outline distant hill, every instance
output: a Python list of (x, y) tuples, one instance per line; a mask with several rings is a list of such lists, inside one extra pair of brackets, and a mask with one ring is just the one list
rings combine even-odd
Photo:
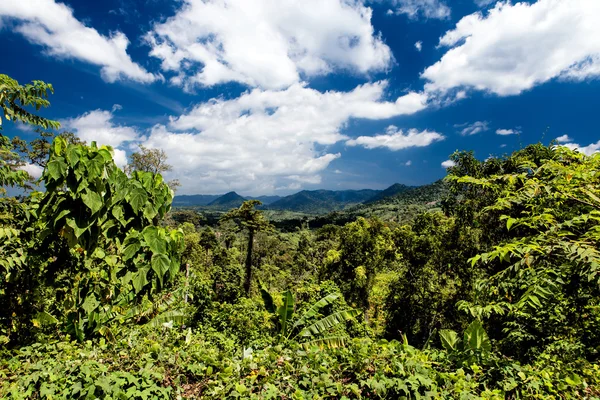
[(381, 200), (386, 198), (393, 197), (411, 190), (415, 188), (415, 187), (408, 186), (403, 184), (396, 183), (385, 189), (385, 190), (381, 191), (371, 198), (364, 202), (366, 204), (373, 203)]
[(172, 205), (175, 207), (200, 206), (205, 206), (222, 196), (220, 195), (178, 195), (174, 197)]
[(246, 199), (235, 192), (228, 192), (209, 203), (207, 206), (211, 207), (216, 209), (227, 210), (234, 208), (238, 208)]
[(373, 197), (379, 193), (377, 190), (366, 189), (362, 190), (346, 190), (342, 191), (320, 190), (305, 190), (282, 198), (270, 204), (267, 208), (274, 210), (284, 210), (308, 213), (325, 213), (340, 210), (350, 205), (359, 204)]
[(275, 202), (283, 198), (280, 196), (272, 195), (274, 196), (268, 196), (264, 195), (262, 196), (255, 196), (257, 197), (250, 196), (246, 196), (246, 199), (250, 200), (251, 199), (255, 199), (261, 201), (265, 206)]

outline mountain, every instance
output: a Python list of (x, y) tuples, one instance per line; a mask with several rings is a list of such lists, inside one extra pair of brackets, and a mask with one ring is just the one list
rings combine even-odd
[(228, 210), (234, 208), (238, 208), (246, 199), (235, 192), (228, 192), (209, 203), (207, 206), (217, 209)]
[(363, 190), (345, 190), (341, 191), (321, 190), (304, 190), (295, 194), (284, 197), (270, 204), (267, 208), (275, 210), (284, 210), (309, 213), (325, 213), (333, 211), (341, 210), (347, 206), (362, 203), (378, 194), (378, 190), (365, 189)]
[(205, 206), (222, 196), (220, 195), (178, 195), (174, 197), (172, 205), (175, 207), (200, 206)]
[(364, 202), (366, 204), (373, 203), (381, 200), (386, 198), (393, 197), (397, 196), (399, 194), (404, 193), (410, 190), (416, 188), (402, 184), (396, 183), (385, 189), (385, 190), (381, 191), (371, 198)]
[(254, 196), (256, 197), (250, 196), (246, 196), (246, 199), (251, 200), (249, 199), (254, 199), (258, 200), (262, 202), (264, 206), (270, 205), (272, 203), (281, 199), (283, 197), (275, 195), (270, 196), (264, 195), (262, 196)]

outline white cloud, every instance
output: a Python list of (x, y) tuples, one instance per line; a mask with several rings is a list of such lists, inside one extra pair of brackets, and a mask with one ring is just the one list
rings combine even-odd
[(600, 139), (598, 142), (589, 144), (590, 145), (584, 146), (580, 146), (579, 144), (573, 143), (565, 143), (561, 145), (563, 146), (573, 150), (576, 150), (584, 154), (589, 156), (599, 151), (600, 151)]
[(394, 151), (412, 147), (425, 147), (436, 141), (444, 140), (444, 136), (436, 132), (425, 130), (420, 132), (416, 129), (411, 129), (406, 133), (391, 124), (386, 130), (385, 134), (370, 136), (361, 136), (357, 138), (346, 141), (346, 144), (350, 146), (361, 146), (370, 149), (384, 147)]
[(572, 141), (574, 139), (570, 138), (567, 134), (560, 136), (556, 138), (556, 142), (557, 141), (560, 143), (567, 143)]
[(456, 28), (447, 32), (440, 38), (440, 46), (451, 47), (439, 61), (425, 70), (421, 76), (428, 80), (425, 90), (445, 92), (453, 89), (466, 87), (489, 92), (502, 96), (514, 95), (555, 78), (577, 80), (598, 77), (600, 72), (600, 0), (540, 0), (532, 4), (520, 2), (513, 5), (508, 2), (499, 2), (485, 14), (475, 13), (464, 17), (456, 24)]
[(415, 47), (418, 52), (421, 52), (422, 48), (422, 41), (418, 41), (415, 43)]
[(117, 125), (112, 121), (113, 115), (110, 111), (94, 110), (77, 117), (62, 121), (62, 125), (67, 129), (73, 130), (77, 136), (88, 143), (96, 141), (98, 145), (109, 145), (113, 147), (115, 163), (120, 167), (124, 167), (127, 163), (127, 158), (125, 150), (119, 148), (129, 143), (140, 140), (141, 138), (136, 129), (128, 126), (121, 125)]
[(124, 108), (119, 104), (114, 104), (112, 107), (111, 111), (114, 113), (114, 112), (122, 110)]
[(449, 168), (454, 166), (457, 164), (454, 161), (450, 160), (446, 160), (442, 162), (441, 165), (444, 168)]
[(460, 128), (460, 134), (464, 136), (468, 136), (472, 135), (489, 130), (489, 122), (485, 121), (477, 121), (470, 124), (466, 123), (454, 125), (455, 128)]
[(37, 165), (33, 164), (27, 164), (20, 167), (18, 168), (27, 172), (32, 178), (36, 179), (40, 178), (43, 172), (43, 168)]
[(332, 0), (277, 1), (267, 0), (185, 0), (183, 5), (174, 16), (155, 26), (145, 37), (152, 48), (149, 54), (162, 60), (162, 70), (176, 73), (171, 79), (172, 83), (190, 89), (197, 85), (208, 86), (233, 81), (248, 85), (271, 89), (281, 89), (301, 81), (303, 76), (309, 77), (324, 74), (340, 69), (361, 73), (384, 70), (390, 66), (392, 59), (391, 51), (374, 29), (370, 22), (372, 11), (359, 1)]
[(407, 161), (403, 164), (406, 166), (410, 166), (412, 165), (412, 161), (410, 160)]
[(423, 94), (410, 93), (401, 97), (395, 102), (383, 101), (386, 82), (379, 82), (360, 86), (349, 92), (320, 92), (298, 84), (279, 91), (256, 89), (247, 92), (232, 100), (214, 99), (198, 105), (186, 114), (172, 119), (168, 126), (155, 125), (143, 145), (166, 150), (174, 171), (167, 178), (179, 178), (182, 184), (181, 193), (214, 193), (232, 190), (255, 194), (272, 192), (278, 189), (290, 188), (291, 184), (320, 182), (320, 173), (339, 157), (340, 153), (328, 152), (327, 147), (348, 138), (342, 132), (350, 119), (361, 118), (378, 120), (416, 112), (425, 107), (426, 98)]
[(500, 148), (504, 148), (508, 145), (505, 144), (502, 144), (501, 143)]
[(429, 19), (448, 19), (452, 13), (450, 9), (442, 0), (383, 0), (392, 4), (395, 9), (396, 14), (406, 14), (409, 18), (414, 19), (421, 17)]
[(505, 136), (508, 135), (512, 135), (519, 134), (521, 130), (517, 129), (497, 129), (496, 132), (496, 134)]
[(498, 0), (474, 0), (475, 4), (480, 7), (484, 7), (489, 5)]
[(58, 3), (53, 0), (1, 0), (0, 5), (0, 16), (17, 20), (17, 24), (12, 30), (21, 34), (31, 42), (45, 47), (48, 54), (58, 57), (75, 59), (102, 67), (101, 72), (104, 79), (112, 82), (122, 78), (126, 78), (141, 82), (152, 82), (158, 78), (154, 75), (148, 72), (138, 64), (134, 63), (126, 51), (129, 42), (126, 36), (121, 32), (113, 32), (110, 37), (103, 36), (94, 29), (86, 26), (75, 18), (71, 9), (62, 3)]

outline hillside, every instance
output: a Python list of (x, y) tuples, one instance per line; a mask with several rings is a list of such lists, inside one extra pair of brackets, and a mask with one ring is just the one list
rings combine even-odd
[(209, 203), (207, 206), (211, 207), (216, 209), (227, 210), (234, 208), (238, 208), (246, 199), (235, 192), (228, 192)]
[(378, 190), (365, 189), (363, 190), (346, 190), (342, 191), (320, 190), (304, 190), (295, 194), (285, 197), (269, 205), (268, 209), (277, 210), (285, 210), (298, 212), (311, 213), (315, 214), (341, 210), (350, 205), (360, 204), (378, 194)]
[(409, 191), (414, 188), (403, 184), (396, 183), (392, 185), (386, 189), (376, 194), (376, 195), (364, 202), (365, 204), (372, 203), (388, 198), (393, 197), (402, 193)]
[(178, 195), (174, 197), (173, 203), (172, 203), (174, 207), (204, 206), (205, 206), (222, 196), (220, 195), (201, 195)]

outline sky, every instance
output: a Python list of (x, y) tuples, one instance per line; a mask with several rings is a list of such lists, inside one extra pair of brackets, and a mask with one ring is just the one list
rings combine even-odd
[[(382, 189), (394, 183), (421, 185), (440, 179), (451, 164), (447, 157), (457, 150), (472, 150), (479, 159), (507, 154), (530, 143), (555, 141), (590, 155), (600, 149), (598, 114), (600, 105), (600, 0), (547, 0), (512, 2), (485, 0), (125, 0), (1, 0), (0, 5), (0, 40), (2, 44), (0, 71), (24, 83), (39, 79), (54, 84), (51, 107), (40, 112), (88, 142), (113, 146), (116, 164), (125, 166), (129, 154), (141, 145), (165, 150), (173, 170), (164, 177), (182, 182), (177, 194), (221, 194), (232, 190), (245, 195), (285, 195), (304, 189)], [(36, 135), (26, 126), (5, 125), (3, 133), (32, 140)], [(34, 176), (42, 172), (34, 166), (25, 167)]]

